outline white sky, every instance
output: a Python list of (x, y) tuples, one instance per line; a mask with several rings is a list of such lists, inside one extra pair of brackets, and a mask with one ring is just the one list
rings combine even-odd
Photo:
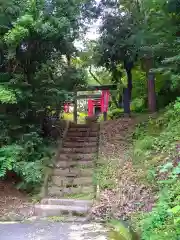
[(86, 35), (86, 38), (90, 40), (94, 40), (98, 38), (99, 36), (98, 29), (101, 23), (100, 19), (95, 22), (97, 23), (95, 23), (91, 26), (89, 26), (89, 30)]
[[(98, 29), (101, 24), (101, 20), (99, 18), (97, 21), (92, 24), (88, 26), (88, 30), (89, 29), (86, 34), (84, 38), (84, 40), (94, 40), (98, 39), (99, 36)], [(83, 48), (83, 44), (82, 41), (75, 41), (75, 45), (78, 49), (82, 49)], [(102, 0), (96, 0), (97, 4)]]
[(88, 40), (94, 40), (98, 39), (99, 36), (98, 29), (101, 24), (101, 22), (102, 21), (98, 20), (96, 22), (89, 26), (88, 25), (88, 30), (83, 39), (84, 40), (82, 41), (80, 40), (74, 42), (76, 48), (77, 47), (79, 50), (82, 49), (84, 45), (83, 42), (84, 41)]

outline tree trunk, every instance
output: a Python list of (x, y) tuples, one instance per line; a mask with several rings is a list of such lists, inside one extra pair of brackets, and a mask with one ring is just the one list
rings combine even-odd
[(150, 71), (153, 67), (154, 66), (153, 59), (152, 57), (147, 57), (143, 59), (142, 64), (143, 69), (146, 73), (147, 79), (148, 95), (148, 108), (151, 113), (156, 112), (156, 100), (155, 83), (155, 77), (154, 73)]
[(128, 86), (127, 88), (123, 88), (123, 103), (124, 113), (129, 115), (130, 113), (130, 92)]
[(66, 56), (67, 60), (67, 64), (69, 68), (71, 65), (71, 57), (68, 53)]
[(157, 112), (156, 111), (156, 99), (155, 84), (155, 77), (154, 73), (153, 73), (149, 71), (148, 75), (147, 73), (148, 90), (148, 108), (151, 113)]
[(90, 65), (89, 72), (96, 82), (100, 85), (102, 85), (102, 84), (98, 78), (93, 74), (91, 66)]
[(123, 103), (124, 113), (126, 114), (130, 114), (130, 105), (132, 94), (132, 71), (133, 63), (124, 63), (124, 65), (127, 75), (127, 87), (123, 89)]
[(131, 70), (133, 69), (128, 69), (126, 70), (127, 74), (128, 86), (129, 92), (129, 96), (131, 102), (132, 94), (132, 71)]
[(103, 120), (106, 121), (107, 121), (107, 112), (103, 112)]
[(121, 108), (122, 108), (123, 104), (123, 95), (124, 94), (120, 93), (119, 94), (118, 107)]

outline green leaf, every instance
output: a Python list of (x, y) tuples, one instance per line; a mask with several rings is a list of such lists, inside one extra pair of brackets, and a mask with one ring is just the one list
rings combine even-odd
[(175, 206), (174, 208), (167, 210), (170, 212), (174, 214), (180, 213), (180, 205)]
[(172, 174), (176, 174), (176, 175), (180, 174), (180, 167), (175, 167), (173, 170)]
[(0, 102), (3, 103), (11, 103), (9, 104), (17, 103), (17, 101), (15, 93), (10, 89), (9, 89), (6, 87), (2, 85), (0, 85)]
[(173, 163), (171, 162), (169, 162), (167, 163), (161, 167), (160, 171), (159, 172), (161, 173), (168, 172), (168, 170), (173, 168)]
[(179, 224), (180, 222), (180, 217), (176, 217), (178, 218), (174, 218), (174, 222), (175, 224)]

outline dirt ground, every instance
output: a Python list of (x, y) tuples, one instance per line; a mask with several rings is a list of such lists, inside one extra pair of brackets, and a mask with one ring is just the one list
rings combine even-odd
[(132, 145), (132, 141), (131, 134), (135, 128), (136, 125), (139, 121), (139, 119), (133, 118), (121, 118), (117, 120), (112, 120), (101, 124), (100, 141), (100, 145), (99, 158), (102, 159), (105, 165), (109, 162), (115, 165), (114, 176), (109, 176), (109, 178), (114, 178), (115, 184), (114, 188), (100, 189), (100, 195), (99, 199), (95, 204), (92, 210), (92, 214), (95, 219), (114, 218), (122, 219), (126, 220), (132, 217), (130, 216), (138, 211), (149, 211), (152, 209), (154, 201), (152, 192), (148, 187), (138, 181), (138, 176), (140, 172), (133, 168), (132, 160), (128, 152), (128, 151)]
[(20, 214), (23, 208), (23, 211), (31, 205), (29, 201), (29, 198), (27, 194), (16, 189), (15, 185), (11, 182), (10, 181), (0, 180), (0, 217), (4, 217), (8, 215), (13, 212)]

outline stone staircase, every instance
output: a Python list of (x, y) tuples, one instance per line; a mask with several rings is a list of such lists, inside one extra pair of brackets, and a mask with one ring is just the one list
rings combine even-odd
[(70, 123), (69, 127), (60, 152), (48, 182), (47, 191), (47, 195), (45, 199), (42, 199), (40, 204), (35, 205), (35, 214), (42, 217), (59, 216), (64, 214), (73, 215), (85, 216), (89, 211), (91, 207), (93, 199), (95, 195), (95, 187), (93, 181), (93, 174), (98, 151), (99, 129), (99, 124), (95, 123), (87, 124), (80, 124)]

